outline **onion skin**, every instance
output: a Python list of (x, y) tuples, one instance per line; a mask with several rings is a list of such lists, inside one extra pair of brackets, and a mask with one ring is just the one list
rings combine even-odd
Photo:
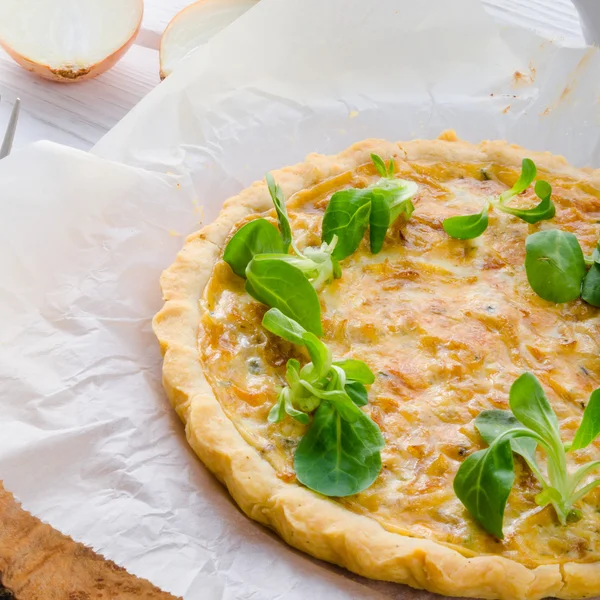
[(63, 83), (74, 83), (85, 80), (91, 79), (105, 72), (114, 66), (124, 55), (134, 42), (141, 28), (143, 17), (143, 0), (139, 0), (142, 8), (138, 25), (128, 41), (115, 51), (104, 59), (97, 63), (85, 66), (65, 65), (59, 68), (36, 62), (18, 53), (0, 38), (0, 46), (22, 67), (26, 70), (48, 80)]

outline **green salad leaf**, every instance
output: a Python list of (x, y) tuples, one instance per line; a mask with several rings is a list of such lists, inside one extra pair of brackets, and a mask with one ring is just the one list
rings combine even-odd
[(328, 346), (326, 345), (311, 332), (305, 332), (302, 337), (302, 341), (308, 352), (314, 367), (314, 374), (317, 378), (321, 378), (327, 375), (331, 368), (332, 364), (332, 353)]
[[(324, 389), (306, 380), (301, 380), (302, 386), (311, 393), (314, 397), (328, 401), (333, 405), (340, 415), (342, 419), (350, 423), (353, 423), (360, 419), (364, 414), (352, 400), (345, 391), (345, 385), (340, 387), (336, 386), (332, 389)], [(328, 387), (334, 387), (330, 385), (331, 379), (327, 382)]]
[(583, 418), (570, 447), (570, 451), (575, 451), (586, 447), (600, 435), (600, 388), (591, 394), (588, 404), (585, 408)]
[(537, 232), (528, 236), (526, 242), (526, 253), (525, 268), (528, 280), (533, 290), (543, 299), (556, 303), (568, 302), (578, 298), (581, 292), (581, 285), (586, 272), (586, 268), (583, 253), (575, 235), (569, 232), (554, 229)]
[(551, 219), (555, 216), (556, 209), (551, 199), (552, 187), (545, 181), (537, 181), (535, 185), (535, 193), (542, 200), (538, 205), (530, 209), (518, 209), (499, 203), (498, 208), (504, 212), (514, 215), (526, 222), (532, 224)]
[(495, 198), (488, 198), (482, 211), (476, 214), (451, 217), (444, 220), (443, 228), (451, 237), (462, 240), (473, 239), (483, 234), (488, 226), (488, 214), (491, 205), (501, 211), (515, 216), (531, 224), (554, 218), (556, 210), (551, 198), (552, 188), (546, 181), (537, 181), (534, 190), (541, 201), (538, 205), (530, 209), (519, 209), (507, 205), (508, 201), (527, 190), (536, 177), (537, 170), (535, 165), (531, 159), (525, 158), (522, 162), (522, 167), (520, 176), (513, 186)]
[(367, 385), (374, 383), (375, 377), (369, 367), (362, 361), (354, 359), (346, 359), (344, 360), (336, 361), (332, 364), (341, 368), (345, 373), (347, 378), (361, 383)]
[[(523, 428), (523, 424), (509, 411), (499, 410), (494, 409), (481, 412), (475, 420), (475, 426), (484, 441), (490, 445), (499, 436), (511, 430)], [(518, 454), (525, 460), (532, 470), (539, 470), (535, 455), (537, 447), (537, 441), (532, 438), (523, 437), (510, 439), (512, 451)]]
[(518, 179), (512, 187), (504, 192), (499, 197), (499, 201), (502, 205), (512, 198), (526, 191), (534, 181), (537, 174), (537, 169), (535, 164), (530, 158), (525, 158), (522, 160), (521, 173)]
[(545, 440), (552, 440), (560, 444), (560, 433), (558, 420), (538, 380), (533, 374), (526, 372), (515, 381), (511, 387), (509, 395), (509, 404), (512, 412), (518, 421), (528, 428), (535, 432)]
[(288, 317), (280, 310), (276, 308), (272, 308), (265, 313), (262, 322), (263, 327), (272, 333), (285, 340), (298, 345), (304, 345), (303, 335), (307, 332), (305, 328), (301, 326), (298, 322)]
[[(278, 400), (271, 410), (268, 417), (269, 422), (277, 422), (283, 418), (286, 413), (288, 415), (304, 425), (308, 425), (309, 421), (309, 415), (305, 412), (295, 409), (293, 405), (291, 388), (287, 387), (282, 390), (282, 391), (278, 398)], [(293, 381), (293, 375), (291, 378), (289, 374), (294, 372), (293, 366), (288, 363), (288, 381)]]
[[(509, 401), (511, 411), (490, 410), (482, 412), (475, 420), (475, 427), (490, 447), (476, 452), (465, 460), (458, 470), (454, 482), (455, 494), (484, 529), (499, 539), (503, 538), (502, 528), (505, 508), (514, 480), (513, 452), (521, 455), (542, 487), (542, 491), (535, 499), (540, 507), (551, 503), (562, 525), (581, 516), (574, 506), (580, 499), (600, 484), (600, 478), (580, 487), (581, 482), (594, 470), (600, 468), (600, 461), (594, 461), (582, 466), (573, 473), (568, 472), (566, 453), (586, 447), (600, 435), (600, 389), (593, 392), (572, 444), (564, 444), (561, 440), (558, 420), (538, 380), (530, 373), (524, 373), (511, 386)], [(546, 452), (546, 476), (535, 461), (537, 449)]]
[(231, 239), (224, 252), (223, 259), (229, 264), (236, 275), (245, 278), (245, 271), (248, 264), (255, 255), (262, 254), (275, 254), (284, 252), (284, 245), (277, 228), (265, 219), (256, 219), (242, 226)]
[(333, 255), (336, 259), (341, 260), (349, 256), (355, 252), (363, 238), (369, 223), (371, 204), (369, 193), (364, 189), (350, 189), (333, 193), (324, 215), (322, 225), (322, 238), (325, 243), (330, 243), (336, 235), (338, 239)]
[(354, 403), (358, 406), (364, 406), (368, 404), (368, 392), (364, 384), (357, 381), (348, 381), (344, 387), (346, 393)]
[[(293, 358), (288, 361), (286, 371), (287, 386), (282, 388), (267, 418), (272, 423), (277, 423), (287, 416), (309, 426), (296, 451), (294, 463), (299, 481), (311, 489), (326, 495), (345, 496), (357, 493), (372, 484), (381, 469), (380, 451), (384, 443), (380, 430), (367, 414), (358, 408), (368, 403), (368, 394), (365, 384), (374, 383), (374, 375), (366, 364), (356, 359), (333, 361), (330, 348), (293, 319), (287, 316), (279, 308), (272, 308), (263, 316), (263, 326), (270, 332), (306, 349), (312, 361), (300, 368), (300, 363)], [(308, 414), (316, 410), (311, 422)]]
[(371, 195), (371, 210), (369, 223), (370, 231), (370, 245), (371, 251), (374, 255), (381, 251), (388, 229), (402, 214), (409, 219), (414, 211), (412, 199), (418, 191), (418, 185), (414, 182), (394, 177), (395, 164), (392, 158), (389, 163), (386, 168), (384, 161), (376, 154), (371, 154), (371, 158), (375, 165), (381, 177), (379, 181), (367, 188)]
[(284, 249), (282, 251), (287, 252), (293, 240), (292, 233), (283, 192), (270, 173), (267, 173), (266, 178), (268, 189), (274, 204), (278, 219), (280, 231)]
[(581, 291), (581, 296), (584, 301), (593, 306), (600, 307), (600, 263), (595, 262), (590, 268), (583, 280)]
[(504, 538), (502, 529), (505, 507), (515, 479), (513, 458), (510, 441), (506, 439), (500, 443), (494, 443), (487, 449), (476, 452), (468, 457), (462, 464), (455, 477), (453, 485), (456, 495), (470, 512), (488, 532), (500, 539)]
[(381, 179), (367, 188), (343, 190), (332, 195), (323, 219), (322, 236), (323, 241), (328, 242), (336, 235), (340, 238), (333, 256), (340, 260), (354, 253), (360, 244), (368, 226), (370, 230), (370, 251), (375, 254), (381, 251), (386, 234), (390, 226), (403, 214), (408, 220), (414, 211), (412, 200), (419, 188), (416, 183), (394, 177), (395, 164), (392, 158), (387, 166), (380, 156), (372, 153), (371, 157)]
[(316, 291), (304, 275), (301, 270), (293, 265), (267, 255), (256, 255), (248, 265), (246, 269), (247, 282), (246, 287), (247, 292), (257, 300), (270, 307), (277, 308), (285, 315), (299, 323), (302, 327), (318, 336), (322, 336), (321, 313), (320, 304)]
[(372, 192), (370, 197), (371, 199), (371, 210), (369, 224), (369, 235), (371, 252), (375, 254), (381, 251), (386, 234), (392, 221), (391, 208), (385, 195), (381, 193)]
[(372, 188), (371, 193), (370, 236), (371, 253), (376, 254), (381, 251), (389, 227), (403, 214), (407, 220), (411, 217), (415, 209), (411, 199), (416, 193), (418, 188), (416, 183), (393, 178), (388, 180), (390, 183), (380, 183), (378, 188)]
[(600, 242), (599, 240), (596, 247), (593, 251), (591, 259), (594, 263), (600, 264)]
[(299, 323), (285, 315), (279, 308), (273, 308), (265, 313), (262, 323), (263, 327), (272, 333), (292, 343), (306, 347), (318, 378), (323, 376), (328, 372), (332, 365), (332, 358), (330, 349), (318, 338), (312, 333), (308, 331)]
[[(281, 392), (278, 397), (277, 402), (273, 406), (269, 412), (268, 417), (268, 421), (271, 423), (276, 423), (280, 421), (285, 417), (286, 413), (286, 402), (287, 398)], [(290, 388), (286, 388), (286, 395), (289, 394)], [(289, 415), (293, 417), (295, 415)]]
[(456, 216), (445, 219), (442, 225), (445, 232), (453, 238), (461, 240), (473, 239), (482, 235), (488, 226), (489, 202), (480, 213), (462, 216)]
[(590, 257), (585, 257), (577, 239), (572, 233), (559, 230), (544, 230), (528, 236), (526, 243), (526, 256), (525, 267), (528, 280), (533, 290), (543, 299), (556, 303), (569, 302), (580, 297), (591, 306), (600, 307), (600, 263), (596, 261), (600, 256), (600, 241)]
[(323, 401), (315, 412), (311, 425), (297, 447), (294, 458), (294, 466), (298, 480), (311, 489), (327, 496), (343, 497), (355, 494), (367, 488), (375, 481), (382, 467), (380, 452), (385, 444), (382, 434), (376, 424), (364, 413), (357, 409), (362, 416), (352, 423), (344, 420), (334, 404), (328, 401)]
[(393, 176), (395, 169), (395, 164), (393, 159), (390, 159), (389, 164), (390, 165), (386, 165), (382, 158), (378, 155), (372, 152), (371, 158), (380, 176), (380, 177), (384, 178)]

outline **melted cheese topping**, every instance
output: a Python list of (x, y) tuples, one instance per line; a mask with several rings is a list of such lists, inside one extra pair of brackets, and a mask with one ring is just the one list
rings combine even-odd
[[(520, 459), (516, 458), (517, 479), (506, 508), (504, 541), (498, 541), (481, 529), (455, 496), (451, 483), (464, 457), (485, 446), (474, 429), (473, 420), (484, 408), (508, 409), (508, 392), (513, 381), (527, 369), (539, 378), (559, 418), (563, 439), (572, 439), (591, 391), (600, 386), (600, 311), (580, 301), (557, 306), (543, 300), (530, 289), (524, 271), (525, 237), (538, 229), (559, 228), (576, 233), (585, 254), (590, 254), (600, 234), (600, 192), (541, 173), (552, 184), (557, 213), (555, 219), (532, 226), (499, 211), (491, 211), (488, 230), (479, 238), (467, 242), (451, 239), (442, 229), (443, 218), (480, 211), (487, 196), (499, 194), (515, 182), (518, 173), (495, 165), (402, 163), (399, 176), (419, 183), (415, 213), (407, 223), (400, 219), (389, 231), (382, 253), (371, 256), (365, 239), (357, 252), (342, 262), (343, 276), (320, 292), (326, 341), (337, 358), (354, 357), (366, 361), (376, 375), (365, 409), (379, 425), (386, 439), (381, 474), (369, 490), (337, 501), (349, 510), (375, 518), (386, 530), (429, 539), (454, 547), (467, 556), (489, 553), (505, 556), (529, 566), (568, 561), (592, 562), (600, 560), (600, 492), (591, 493), (578, 504), (584, 519), (561, 527), (551, 507), (539, 508), (533, 500), (541, 488)], [(308, 362), (302, 350), (266, 332), (259, 324), (266, 308), (244, 293), (244, 282), (222, 261), (217, 263), (202, 301), (205, 311), (199, 333), (199, 346), (205, 372), (224, 410), (248, 442), (270, 462), (282, 480), (294, 482), (293, 453), (306, 427), (287, 417), (280, 424), (268, 424), (267, 415), (285, 378), (285, 362), (292, 357)], [(287, 204), (298, 246), (319, 245), (322, 216), (332, 192), (349, 187), (363, 187), (378, 179), (371, 166), (364, 166), (294, 195)], [(570, 468), (600, 457), (599, 443), (571, 456)], [(511, 203), (526, 208), (538, 202), (531, 190)], [(273, 212), (265, 215), (275, 223)]]

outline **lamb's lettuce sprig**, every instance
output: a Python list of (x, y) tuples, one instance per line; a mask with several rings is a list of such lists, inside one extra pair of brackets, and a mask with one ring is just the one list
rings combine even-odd
[(276, 184), (271, 174), (267, 174), (266, 179), (270, 195), (276, 211), (279, 229), (266, 219), (262, 218), (251, 221), (240, 228), (229, 241), (225, 249), (223, 258), (231, 267), (235, 274), (243, 278), (247, 278), (247, 270), (253, 259), (257, 256), (269, 255), (272, 260), (284, 261), (299, 269), (317, 290), (342, 274), (338, 261), (332, 256), (338, 241), (336, 237), (316, 248), (308, 247), (301, 251), (295, 243), (284, 197), (280, 186)]
[(356, 251), (368, 228), (369, 232), (371, 253), (375, 254), (381, 251), (389, 227), (403, 214), (407, 220), (412, 215), (414, 208), (412, 201), (418, 190), (417, 183), (394, 177), (395, 165), (393, 158), (386, 165), (382, 158), (376, 154), (371, 154), (371, 158), (381, 178), (366, 188), (352, 188), (333, 193), (323, 217), (322, 236), (323, 241), (329, 243), (336, 235), (339, 241), (332, 255), (340, 261)]
[(358, 407), (368, 404), (368, 393), (365, 386), (374, 383), (374, 375), (363, 361), (352, 359), (334, 361), (329, 347), (294, 320), (289, 318), (278, 309), (272, 308), (263, 317), (263, 326), (272, 333), (307, 350), (311, 360), (302, 367), (297, 359), (289, 359), (286, 366), (286, 385), (280, 390), (277, 401), (268, 415), (269, 422), (276, 423), (288, 416), (309, 427), (296, 449), (294, 460), (294, 466), (298, 480), (311, 489), (328, 496), (346, 496), (360, 492), (371, 485), (381, 470), (381, 450), (385, 443), (380, 430), (368, 415)]
[[(571, 444), (562, 442), (558, 420), (539, 382), (532, 373), (524, 373), (511, 386), (509, 397), (510, 411), (494, 410), (483, 411), (475, 420), (475, 427), (489, 447), (472, 454), (462, 463), (454, 478), (454, 490), (459, 499), (484, 529), (499, 539), (503, 539), (503, 521), (506, 504), (515, 479), (513, 452), (522, 456), (543, 490), (536, 496), (536, 503), (541, 506), (552, 505), (561, 524), (580, 518), (580, 513), (575, 507), (576, 503), (588, 493), (600, 485), (600, 478), (582, 485), (585, 479), (595, 470), (600, 468), (600, 460), (590, 462), (569, 473), (566, 454), (586, 447), (600, 435), (600, 388), (593, 392), (585, 409), (582, 421)], [(537, 447), (545, 452), (547, 459), (547, 467), (545, 475), (536, 460)]]
[(525, 267), (527, 278), (531, 287), (541, 298), (554, 303), (563, 303), (573, 301), (580, 297), (591, 306), (600, 307), (600, 241), (591, 257), (585, 257), (576, 236), (570, 232), (554, 229), (537, 232), (528, 236), (526, 240), (526, 252)]
[(262, 218), (251, 221), (243, 226), (235, 233), (226, 246), (223, 257), (236, 275), (246, 279), (245, 289), (255, 299), (268, 306), (277, 308), (316, 335), (322, 335), (320, 303), (316, 291), (334, 279), (342, 276), (339, 262), (333, 255), (338, 240), (335, 235), (329, 243), (324, 243), (319, 247), (308, 247), (301, 251), (295, 243), (283, 193), (271, 175), (267, 174), (266, 179), (270, 195), (276, 211), (279, 229), (266, 219)]
[(543, 220), (552, 219), (555, 215), (556, 210), (551, 198), (552, 189), (549, 183), (541, 180), (536, 182), (534, 189), (536, 195), (540, 200), (539, 204), (530, 209), (520, 209), (513, 207), (508, 204), (511, 199), (527, 190), (534, 180), (537, 174), (537, 168), (531, 159), (525, 158), (522, 162), (522, 170), (519, 178), (512, 187), (501, 194), (497, 198), (491, 197), (487, 199), (481, 212), (475, 214), (456, 216), (445, 219), (442, 225), (447, 234), (456, 239), (464, 240), (473, 239), (482, 235), (487, 228), (489, 223), (488, 213), (491, 207), (515, 216), (528, 223), (533, 224)]

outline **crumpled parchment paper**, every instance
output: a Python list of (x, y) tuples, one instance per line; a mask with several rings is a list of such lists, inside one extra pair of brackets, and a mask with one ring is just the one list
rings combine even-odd
[(335, 152), (367, 136), (394, 139), (435, 136), (450, 126), (470, 142), (492, 137), (563, 154), (578, 166), (600, 166), (600, 55), (598, 49), (564, 48), (523, 29), (495, 25), (475, 0), (377, 0), (264, 0), (187, 60), (96, 146), (93, 156), (49, 144), (37, 144), (0, 162), (0, 479), (37, 516), (159, 586), (186, 599), (289, 600), (308, 598), (348, 599), (433, 598), (430, 594), (391, 584), (367, 581), (298, 553), (243, 516), (186, 445), (181, 426), (164, 397), (160, 382), (160, 355), (149, 323), (161, 304), (158, 276), (172, 261), (186, 234), (215, 217), (223, 200), (269, 170), (299, 161), (310, 151)]

